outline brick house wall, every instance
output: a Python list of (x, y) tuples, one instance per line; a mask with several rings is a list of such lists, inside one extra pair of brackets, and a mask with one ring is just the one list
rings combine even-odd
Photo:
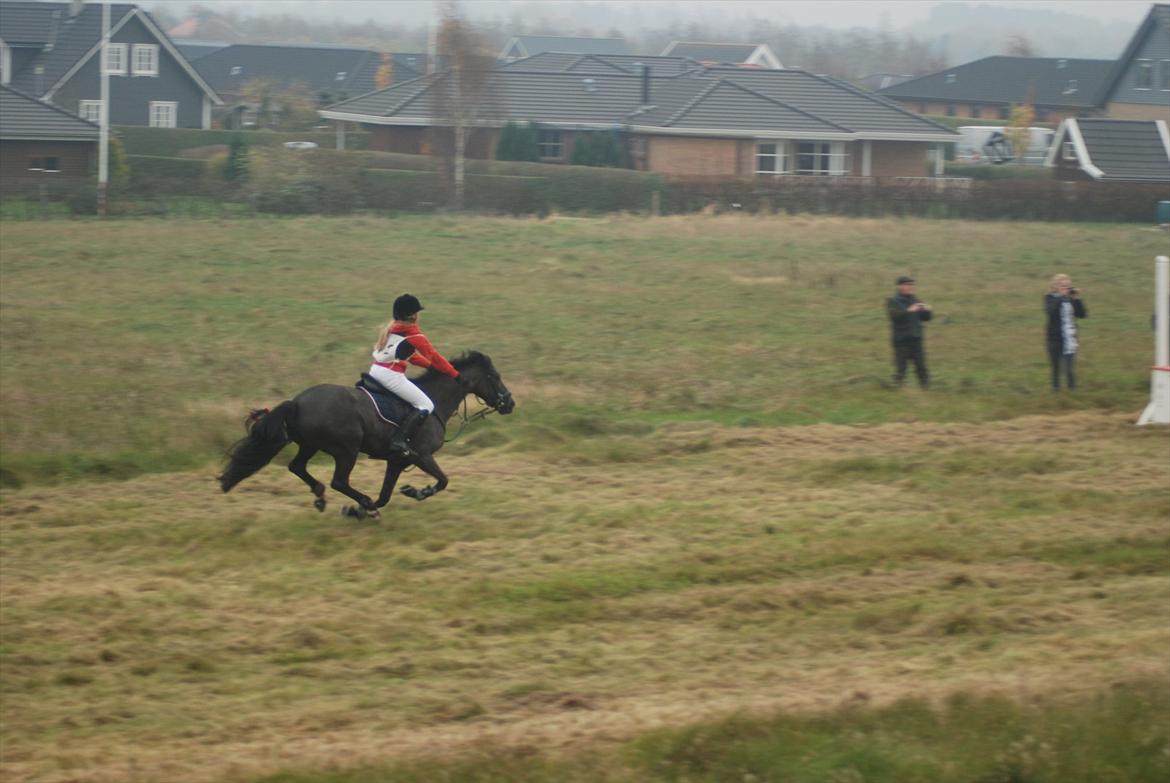
[(648, 136), (646, 161), (648, 170), (669, 175), (693, 177), (734, 177), (740, 173), (739, 162), (742, 154), (737, 139), (692, 137)]
[(1105, 115), (1109, 118), (1114, 119), (1139, 120), (1166, 120), (1169, 114), (1166, 107), (1157, 105), (1114, 102), (1107, 103)]
[[(994, 103), (926, 101), (906, 99), (895, 99), (904, 109), (918, 114), (941, 117), (946, 116), (986, 120), (998, 120), (1006, 124), (1010, 116), (1011, 104)], [(1094, 116), (1098, 113), (1083, 108), (1065, 107), (1036, 106), (1036, 123), (1042, 125), (1056, 125), (1067, 118)]]
[[(879, 177), (886, 176), (932, 176), (933, 172), (928, 170), (927, 153), (931, 146), (928, 142), (917, 142), (872, 141), (871, 146), (871, 176)], [(860, 151), (856, 151), (854, 159), (856, 165), (860, 163)]]
[[(97, 142), (75, 142), (27, 141), (8, 140), (0, 142), (0, 192), (9, 195), (38, 195), (41, 184), (48, 185), (51, 193), (71, 190), (90, 181), (93, 177), (97, 151)], [(29, 171), (33, 159), (56, 158), (59, 172)]]

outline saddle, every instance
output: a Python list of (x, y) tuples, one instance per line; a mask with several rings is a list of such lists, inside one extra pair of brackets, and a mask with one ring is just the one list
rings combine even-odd
[(399, 426), (407, 414), (413, 409), (411, 405), (397, 396), (390, 392), (367, 373), (363, 373), (355, 386), (365, 392), (375, 407), (377, 415), (384, 421)]

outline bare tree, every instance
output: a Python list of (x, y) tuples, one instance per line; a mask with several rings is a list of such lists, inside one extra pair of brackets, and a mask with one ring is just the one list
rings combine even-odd
[(440, 131), (448, 139), (442, 139), (441, 152), (449, 164), (445, 167), (452, 195), (451, 204), (455, 209), (463, 209), (465, 188), (465, 165), (468, 143), (475, 129), (494, 116), (494, 60), (483, 39), (467, 22), (456, 0), (444, 0), (440, 5), (436, 46), (439, 63), (443, 70), (435, 77), (434, 94)]
[(1022, 34), (1014, 34), (1008, 37), (1005, 46), (1005, 54), (1009, 56), (1028, 57), (1032, 57), (1036, 56), (1035, 49), (1028, 37)]

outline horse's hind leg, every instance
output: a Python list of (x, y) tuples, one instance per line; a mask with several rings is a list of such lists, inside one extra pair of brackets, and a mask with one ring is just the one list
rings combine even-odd
[(374, 500), (352, 488), (349, 483), (349, 476), (356, 462), (357, 454), (353, 453), (333, 454), (335, 461), (335, 471), (330, 486), (335, 490), (356, 501), (363, 510), (376, 512)]
[(307, 484), (315, 496), (314, 505), (318, 511), (324, 511), (326, 504), (324, 497), (325, 486), (308, 472), (307, 466), (312, 457), (317, 453), (318, 449), (302, 445), (296, 455), (288, 466), (288, 470)]

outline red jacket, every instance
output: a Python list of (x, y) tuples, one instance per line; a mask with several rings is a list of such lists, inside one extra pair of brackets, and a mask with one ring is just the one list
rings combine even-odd
[[(394, 321), (389, 329), (390, 333), (405, 336), (405, 341), (415, 349), (406, 360), (417, 366), (425, 368), (433, 367), (437, 370), (453, 378), (459, 377), (459, 373), (432, 345), (426, 337), (421, 332), (416, 324), (406, 322)], [(405, 372), (405, 362), (397, 361), (390, 368), (401, 372)]]

